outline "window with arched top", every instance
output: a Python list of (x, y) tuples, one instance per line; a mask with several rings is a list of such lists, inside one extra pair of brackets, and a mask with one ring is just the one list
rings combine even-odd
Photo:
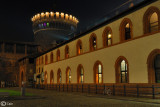
[(48, 64), (48, 57), (49, 56), (45, 55), (45, 64)]
[(143, 24), (144, 30), (144, 34), (154, 32), (160, 30), (160, 10), (156, 7), (152, 6), (148, 8), (145, 13), (143, 17)]
[(71, 69), (68, 67), (66, 70), (66, 83), (71, 83)]
[(82, 46), (82, 41), (79, 39), (77, 43), (77, 55), (79, 55), (83, 53)]
[(57, 76), (57, 82), (58, 84), (62, 83), (62, 73), (60, 69), (58, 69)]
[(103, 36), (102, 34), (103, 38), (103, 45), (104, 47), (109, 46), (112, 44), (112, 31), (110, 27), (106, 27), (103, 32)]
[(53, 70), (51, 70), (50, 75), (50, 84), (53, 84), (54, 82), (54, 77)]
[(84, 83), (84, 70), (82, 65), (80, 64), (77, 69), (77, 83)]
[(116, 71), (116, 82), (119, 83), (129, 83), (129, 67), (128, 62), (126, 58), (122, 56), (120, 56), (117, 60), (115, 65)]
[(58, 48), (57, 53), (57, 61), (61, 60), (60, 59), (60, 50)]
[(94, 69), (93, 67), (94, 71), (94, 82), (97, 84), (103, 83), (103, 66), (101, 62), (100, 61), (96, 61), (94, 65)]
[(95, 33), (92, 33), (89, 40), (90, 44), (90, 51), (93, 51), (97, 49), (97, 38)]
[(50, 63), (53, 63), (53, 53), (51, 51), (50, 58)]
[(133, 26), (131, 20), (128, 18), (124, 18), (121, 23), (120, 26), (120, 37), (121, 41), (123, 41), (128, 40), (133, 38)]
[(160, 49), (156, 49), (152, 51), (149, 55), (147, 60), (148, 74), (148, 83), (160, 83)]
[(69, 58), (69, 47), (70, 46), (66, 45), (65, 50), (65, 58)]

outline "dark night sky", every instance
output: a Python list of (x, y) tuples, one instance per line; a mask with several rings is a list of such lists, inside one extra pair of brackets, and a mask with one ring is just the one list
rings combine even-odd
[(6, 1), (3, 0), (3, 2), (1, 2), (0, 11), (0, 22), (1, 20), (0, 28), (0, 32), (1, 32), (0, 36), (0, 40), (7, 40), (22, 41), (29, 42), (34, 40), (34, 36), (32, 30), (32, 26), (31, 17), (36, 14), (42, 12), (51, 11), (55, 12), (57, 11), (66, 13), (71, 14), (78, 18), (80, 22), (78, 25), (78, 30), (80, 30), (91, 24), (106, 14), (120, 5), (130, 0), (57, 0), (57, 5), (55, 10), (53, 7), (54, 0), (22, 0), (18, 1), (14, 0), (10, 1), (6, 0)]

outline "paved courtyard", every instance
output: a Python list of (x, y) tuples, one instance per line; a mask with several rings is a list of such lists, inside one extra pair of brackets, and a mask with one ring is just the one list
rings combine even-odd
[[(99, 95), (94, 95), (82, 93), (72, 93), (60, 92), (49, 90), (30, 89), (26, 89), (26, 92), (35, 94), (33, 95), (35, 96), (27, 97), (15, 97), (7, 99), (3, 99), (2, 98), (0, 102), (5, 100), (5, 102), (7, 102), (8, 107), (160, 107), (160, 99), (152, 99), (140, 98), (122, 97), (114, 97)], [(20, 88), (10, 88), (8, 89), (16, 90), (20, 90)]]

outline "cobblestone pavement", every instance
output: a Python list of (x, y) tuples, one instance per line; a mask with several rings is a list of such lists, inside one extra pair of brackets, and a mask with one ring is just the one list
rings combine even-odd
[[(80, 93), (59, 92), (51, 90), (47, 90), (31, 89), (26, 89), (26, 92), (35, 94), (33, 95), (35, 96), (27, 97), (16, 97), (5, 99), (1, 99), (0, 103), (1, 101), (3, 104), (2, 100), (5, 101), (7, 106), (5, 107), (160, 107), (160, 99), (150, 99), (140, 98), (122, 97), (111, 97), (100, 95), (95, 95)], [(16, 90), (20, 90), (20, 88), (11, 88), (9, 89)]]

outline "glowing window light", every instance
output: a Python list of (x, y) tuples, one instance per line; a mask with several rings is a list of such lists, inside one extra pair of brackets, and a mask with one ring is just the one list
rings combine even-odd
[(61, 18), (64, 19), (64, 13), (61, 13)]
[(44, 18), (45, 15), (42, 11), (41, 16), (41, 18)]
[(56, 12), (56, 18), (59, 18), (59, 12)]
[(68, 14), (65, 14), (65, 19), (68, 20)]
[(45, 14), (48, 19), (49, 17), (49, 12), (46, 12)]
[(45, 28), (46, 27), (46, 23), (44, 23)]
[(37, 19), (40, 19), (40, 14), (37, 14)]
[(49, 27), (49, 23), (47, 23), (47, 27)]
[(38, 28), (41, 28), (41, 24), (37, 25), (40, 27)]
[(70, 15), (69, 18), (69, 20), (72, 20), (72, 15)]
[(51, 12), (50, 13), (51, 18), (54, 18), (54, 14), (55, 13)]

